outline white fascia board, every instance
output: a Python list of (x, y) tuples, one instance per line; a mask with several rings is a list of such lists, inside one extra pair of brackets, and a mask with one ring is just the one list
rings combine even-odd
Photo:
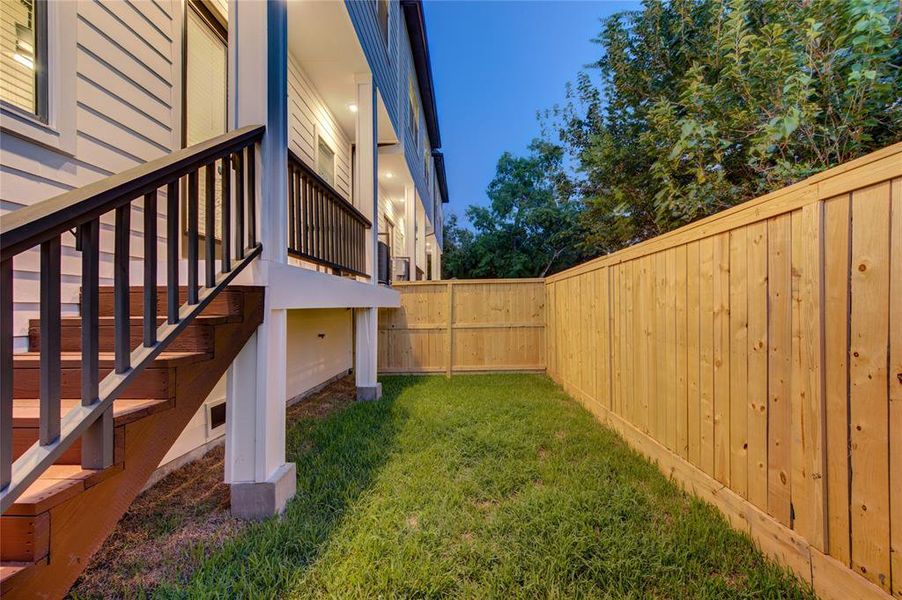
[[(273, 309), (353, 308), (395, 308), (400, 306), (400, 295), (398, 291), (384, 286), (336, 276), (293, 265), (268, 261), (253, 261), (265, 269), (266, 293), (269, 306)], [(245, 278), (244, 272), (236, 278), (235, 284), (254, 284), (254, 278), (250, 277)], [(258, 285), (261, 279), (256, 279)]]

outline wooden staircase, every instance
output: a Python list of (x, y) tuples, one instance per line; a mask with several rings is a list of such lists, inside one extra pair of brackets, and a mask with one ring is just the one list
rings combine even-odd
[[(72, 445), (16, 501), (0, 518), (0, 592), (3, 598), (63, 597), (134, 499), (174, 442), (263, 319), (263, 288), (231, 286), (221, 291), (166, 349), (153, 360), (113, 403), (114, 440), (113, 465), (104, 469), (83, 469), (79, 441)], [(38, 439), (39, 407), (39, 352), (41, 345), (39, 321), (29, 323), (29, 352), (13, 356), (13, 454), (16, 459)], [(62, 412), (80, 403), (81, 353), (81, 317), (62, 318), (61, 349), (61, 384)], [(114, 326), (114, 306), (112, 288), (100, 288), (99, 312), (100, 376), (113, 370)], [(132, 347), (140, 345), (144, 289), (132, 287), (130, 304)], [(158, 290), (159, 305), (165, 305), (167, 289)], [(180, 302), (186, 296), (182, 288)]]

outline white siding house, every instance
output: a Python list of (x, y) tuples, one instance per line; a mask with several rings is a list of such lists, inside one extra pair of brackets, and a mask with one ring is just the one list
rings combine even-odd
[[(227, 477), (232, 484), (268, 482), (284, 463), (284, 432), (278, 433), (285, 405), (333, 379), (354, 371), (363, 396), (379, 396), (375, 370), (377, 309), (399, 303), (387, 273), (380, 272), (380, 247), (385, 249), (388, 266), (406, 260), (411, 279), (421, 273), (440, 278), (442, 204), (447, 196), (423, 14), (420, 0), (349, 0), (345, 2), (282, 0), (260, 3), (231, 0), (3, 0), (0, 34), (0, 230), (5, 216), (147, 163), (152, 165), (178, 151), (248, 125), (267, 127), (257, 147), (256, 224), (263, 254), (238, 276), (236, 283), (266, 288), (263, 323), (164, 455), (160, 464), (178, 464), (227, 437)], [(41, 314), (41, 255), (37, 247), (16, 254), (12, 266), (12, 337), (14, 353), (39, 352), (30, 331)], [(169, 248), (177, 248), (181, 285), (186, 285), (189, 182), (181, 180), (177, 220), (169, 221), (165, 188), (158, 191), (155, 247), (162, 265)], [(60, 296), (63, 317), (81, 314), (83, 257), (73, 232), (62, 234)], [(128, 243), (129, 281), (136, 289), (145, 283), (144, 199), (131, 200)], [(114, 217), (110, 212), (100, 216), (100, 286), (114, 285)], [(216, 178), (214, 262), (221, 267), (224, 183)], [(209, 416), (226, 401), (230, 403), (226, 425)], [(204, 246), (205, 203), (200, 201), (199, 232)], [(302, 246), (308, 233), (332, 255), (318, 246)], [(171, 238), (166, 224), (178, 221), (178, 236)], [(166, 273), (157, 271), (157, 285), (166, 286)], [(201, 177), (198, 196), (204, 199), (206, 182)]]

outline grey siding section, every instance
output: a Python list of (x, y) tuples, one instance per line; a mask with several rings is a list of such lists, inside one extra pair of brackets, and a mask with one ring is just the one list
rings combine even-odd
[[(66, 91), (75, 95), (76, 151), (71, 157), (10, 135), (4, 135), (3, 150), (0, 160), (0, 216), (169, 153), (176, 145), (178, 112), (174, 89), (179, 73), (175, 58), (181, 24), (177, 0), (134, 1), (118, 0), (84, 0), (78, 3), (75, 26), (76, 89)], [(14, 264), (15, 318), (16, 349), (23, 349), (26, 342), (28, 319), (38, 317), (39, 257), (35, 250), (17, 257)], [(73, 235), (62, 236), (62, 297), (64, 314), (76, 314), (80, 282), (80, 253), (75, 252)], [(112, 275), (112, 220), (112, 216), (102, 221), (101, 283), (110, 284)], [(142, 203), (137, 201), (130, 224), (134, 232), (131, 250), (134, 257), (140, 256), (143, 245)], [(163, 219), (165, 210), (161, 210), (158, 231), (165, 231)]]
[[(397, 1), (389, 1), (389, 43), (387, 49), (377, 22), (375, 2), (367, 0), (345, 0), (349, 14), (395, 130), (399, 132), (405, 151), (405, 158), (418, 192), (422, 199), (429, 221), (436, 224), (434, 213), (435, 206), (432, 180), (434, 169), (422, 109), (420, 111), (419, 140), (415, 140), (409, 127), (408, 86), (408, 77), (414, 77), (414, 90), (418, 103), (422, 105), (414, 71), (411, 48), (406, 24)], [(430, 176), (428, 182), (424, 170), (424, 150), (430, 153)]]

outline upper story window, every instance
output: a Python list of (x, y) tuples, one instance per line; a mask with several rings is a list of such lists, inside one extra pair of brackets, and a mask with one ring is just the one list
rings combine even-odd
[(330, 185), (334, 187), (335, 183), (335, 153), (321, 137), (318, 139), (317, 164), (317, 173)]
[(428, 187), (430, 179), (430, 155), (428, 149), (426, 149), (423, 154), (424, 166), (424, 172), (426, 184)]
[(0, 4), (0, 23), (3, 29), (0, 38), (0, 100), (43, 121), (47, 120), (47, 62), (46, 58), (47, 38), (46, 0), (3, 0)]
[(389, 41), (389, 5), (388, 0), (377, 0), (377, 19), (386, 49), (388, 49)]
[(408, 98), (409, 102), (409, 127), (415, 144), (419, 147), (419, 109), (416, 96), (413, 79), (411, 76), (409, 82)]

